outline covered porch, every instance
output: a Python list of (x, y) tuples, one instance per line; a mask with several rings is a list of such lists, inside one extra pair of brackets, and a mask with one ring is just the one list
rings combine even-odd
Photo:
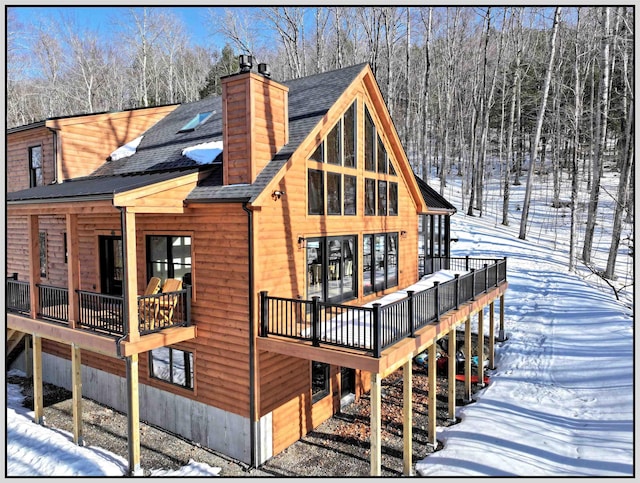
[[(489, 326), (488, 368), (495, 368), (494, 343), (504, 337), (504, 297), (508, 284), (506, 278), (506, 259), (489, 260), (466, 258), (440, 258), (436, 264), (439, 270), (410, 287), (363, 306), (340, 305), (322, 302), (315, 297), (312, 301), (274, 297), (265, 292), (261, 293), (260, 333), (257, 343), (258, 349), (368, 372), (371, 378), (371, 476), (379, 476), (381, 469), (381, 380), (401, 367), (403, 372), (403, 401), (404, 475), (411, 475), (412, 451), (412, 359), (426, 350), (428, 355), (429, 407), (428, 439), (431, 445), (436, 446), (436, 340), (449, 336), (448, 355), (450, 361), (455, 361), (457, 352), (455, 330), (464, 325), (465, 341), (464, 400), (471, 401), (471, 321), (476, 316), (478, 334), (484, 334), (485, 314), (488, 310)], [(448, 367), (449, 395), (449, 418), (455, 421), (456, 403), (456, 364), (450, 363)], [(483, 337), (478, 337), (482, 344), (478, 349), (477, 380), (484, 381), (485, 362)], [(499, 327), (495, 322), (495, 303), (499, 299)]]

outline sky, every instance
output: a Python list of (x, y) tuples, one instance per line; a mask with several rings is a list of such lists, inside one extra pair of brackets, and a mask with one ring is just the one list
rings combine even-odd
[[(524, 185), (512, 189), (513, 201), (509, 228), (499, 224), (499, 182), (487, 188), (489, 209), (483, 217), (468, 217), (464, 213), (459, 180), (454, 180), (445, 190), (445, 195), (459, 210), (452, 218), (453, 236), (459, 239), (452, 246), (453, 256), (508, 257), (508, 289), (505, 296), (505, 328), (507, 340), (496, 345), (496, 369), (487, 371), (490, 383), (474, 395), (474, 403), (457, 408), (458, 425), (437, 428), (437, 438), (445, 447), (415, 463), (415, 474), (428, 477), (453, 476), (613, 477), (634, 476), (634, 369), (633, 292), (627, 290), (618, 302), (608, 287), (587, 271), (567, 272), (567, 215), (560, 211), (551, 211), (546, 188), (540, 183), (535, 184), (527, 241), (518, 238), (520, 212), (516, 209), (523, 196)], [(21, 407), (22, 397), (17, 386), (7, 384), (7, 476), (117, 476), (126, 474), (127, 463), (123, 458), (93, 446), (79, 447), (73, 444), (71, 434), (33, 424), (33, 412)], [(188, 465), (176, 471), (155, 468), (153, 476), (224, 476), (219, 469), (192, 460)], [(595, 264), (602, 264), (609, 244), (605, 223), (598, 223), (605, 232), (596, 238)], [(620, 283), (631, 280), (634, 274), (622, 254), (619, 258)], [(617, 177), (605, 175), (602, 186), (614, 193)], [(604, 194), (601, 198), (603, 217), (612, 204)], [(472, 331), (477, 331), (477, 316), (472, 321)]]

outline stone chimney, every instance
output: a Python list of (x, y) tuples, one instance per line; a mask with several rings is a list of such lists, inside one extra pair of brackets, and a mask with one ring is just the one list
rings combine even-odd
[(222, 89), (223, 140), (224, 146), (223, 177), (224, 185), (240, 184), (245, 183), (251, 184), (276, 153), (288, 142), (288, 88), (270, 79), (269, 67), (265, 64), (259, 64), (258, 74), (251, 71), (253, 61), (251, 56), (241, 55), (239, 59), (240, 63), (240, 72), (221, 79)]

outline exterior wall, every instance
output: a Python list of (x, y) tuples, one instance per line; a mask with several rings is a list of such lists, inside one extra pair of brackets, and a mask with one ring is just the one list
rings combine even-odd
[[(287, 193), (276, 201), (268, 200), (255, 214), (255, 264), (256, 291), (266, 290), (273, 296), (292, 298), (306, 298), (307, 269), (306, 248), (298, 246), (298, 237), (310, 238), (326, 236), (357, 235), (357, 263), (358, 271), (357, 298), (343, 303), (360, 305), (413, 283), (417, 280), (417, 208), (390, 148), (390, 138), (384, 133), (380, 133), (398, 176), (380, 175), (375, 177), (398, 182), (398, 216), (364, 216), (364, 178), (373, 176), (364, 170), (364, 104), (366, 103), (377, 127), (381, 125), (366, 91), (362, 88), (353, 93), (358, 101), (357, 168), (347, 168), (308, 160), (317, 144), (295, 154), (284, 177), (276, 188)], [(273, 411), (274, 454), (281, 451), (339, 410), (338, 368), (331, 367), (331, 384), (329, 396), (311, 405), (311, 362), (277, 354), (259, 354), (260, 415)], [(307, 215), (307, 168), (357, 175), (357, 203), (355, 216)], [(398, 285), (384, 291), (363, 295), (363, 234), (398, 232)], [(328, 122), (316, 138), (319, 143), (333, 127), (335, 122), (352, 103), (353, 98), (347, 98), (342, 106), (336, 107), (337, 116), (333, 122)], [(357, 396), (369, 389), (370, 375), (356, 372)]]
[(50, 130), (45, 127), (37, 127), (28, 130), (7, 134), (6, 141), (6, 181), (7, 192), (13, 192), (22, 190), (30, 187), (29, 172), (29, 147), (42, 146), (43, 179), (45, 184), (49, 184), (55, 179), (54, 160), (55, 153), (54, 142), (54, 135)]

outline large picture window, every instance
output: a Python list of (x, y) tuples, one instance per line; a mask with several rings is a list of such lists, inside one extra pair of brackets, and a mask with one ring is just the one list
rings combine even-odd
[(169, 347), (160, 347), (150, 351), (149, 361), (150, 373), (151, 377), (157, 379), (182, 387), (189, 389), (194, 389), (194, 366), (193, 353)]
[(165, 280), (168, 278), (173, 278), (181, 280), (187, 284), (191, 284), (191, 273), (192, 269), (191, 254), (191, 237), (187, 236), (155, 235), (149, 235), (147, 238), (147, 273), (149, 278), (155, 276)]
[(342, 201), (341, 196), (342, 192), (341, 187), (341, 179), (342, 175), (339, 173), (327, 172), (327, 211), (329, 215), (341, 215)]
[(398, 233), (377, 234), (365, 235), (363, 239), (363, 290), (365, 295), (374, 291), (384, 290), (398, 285)]
[(308, 214), (313, 215), (320, 215), (324, 214), (324, 172), (319, 170), (308, 169)]
[(317, 296), (323, 301), (338, 302), (354, 298), (356, 294), (356, 278), (353, 274), (358, 272), (354, 268), (356, 261), (356, 238), (353, 234), (348, 236), (315, 238), (307, 240), (307, 299)]
[(43, 166), (42, 153), (42, 146), (34, 146), (28, 148), (29, 160), (29, 169), (30, 187), (43, 186), (44, 184)]

